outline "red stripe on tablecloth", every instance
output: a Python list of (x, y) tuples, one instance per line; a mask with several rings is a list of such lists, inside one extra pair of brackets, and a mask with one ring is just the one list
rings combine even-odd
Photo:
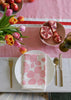
[(63, 25), (71, 25), (71, 22), (59, 22)]
[[(46, 22), (44, 21), (23, 21), (21, 22), (16, 23), (18, 24), (42, 24)], [(61, 23), (63, 25), (71, 25), (71, 22), (58, 22)]]
[(46, 22), (44, 21), (25, 21), (21, 22), (16, 23), (18, 24), (42, 24)]
[[(42, 24), (46, 22), (44, 21), (25, 21), (21, 22), (16, 23), (18, 24)], [(63, 25), (71, 25), (71, 22), (58, 22), (61, 23)]]

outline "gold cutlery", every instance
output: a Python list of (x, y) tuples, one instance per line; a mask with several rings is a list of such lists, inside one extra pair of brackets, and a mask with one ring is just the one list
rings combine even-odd
[(59, 63), (59, 59), (58, 58), (54, 58), (53, 63), (54, 61), (55, 67), (55, 85), (57, 85), (57, 66)]
[(12, 59), (9, 59), (9, 63), (10, 71), (10, 88), (12, 88), (12, 73), (13, 61)]
[(62, 68), (62, 54), (59, 54), (59, 62), (60, 74), (60, 85), (63, 86), (63, 79)]

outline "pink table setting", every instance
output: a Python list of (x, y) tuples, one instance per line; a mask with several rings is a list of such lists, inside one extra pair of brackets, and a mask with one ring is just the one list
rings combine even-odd
[[(39, 92), (45, 92), (43, 93), (50, 92), (71, 92), (71, 67), (70, 69), (71, 63), (71, 8), (70, 10), (71, 4), (69, 0), (65, 1), (66, 0), (49, 0), (22, 0), (22, 4), (18, 4), (19, 9), (17, 8), (13, 9), (13, 2), (12, 4), (10, 3), (11, 8), (7, 9), (4, 8), (4, 2), (0, 7), (0, 55), (0, 92), (23, 92), (21, 93), (27, 92), (29, 93), (34, 92), (32, 93)], [(55, 58), (59, 62), (57, 63), (53, 62)], [(9, 1), (5, 2), (8, 3), (8, 2)]]

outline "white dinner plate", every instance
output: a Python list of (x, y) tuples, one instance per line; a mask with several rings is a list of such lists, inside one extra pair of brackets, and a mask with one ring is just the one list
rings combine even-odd
[[(54, 77), (54, 66), (53, 62), (49, 56), (47, 54), (48, 59), (47, 64), (47, 78), (48, 76), (47, 81), (47, 87), (49, 85), (51, 81)], [(21, 83), (21, 76), (22, 78), (21, 74), (22, 76), (21, 72), (22, 60), (22, 56), (24, 55), (21, 55), (18, 59), (15, 65), (15, 76), (19, 84), (21, 85), (22, 81)], [(25, 54), (46, 54), (44, 52), (37, 50), (32, 50), (30, 51), (29, 51)]]

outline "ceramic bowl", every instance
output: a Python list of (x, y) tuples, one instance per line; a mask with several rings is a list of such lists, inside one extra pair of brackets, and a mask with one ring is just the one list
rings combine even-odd
[[(61, 36), (62, 40), (60, 43), (56, 43), (53, 41), (53, 37), (52, 37), (48, 39), (43, 39), (41, 36), (40, 34), (40, 37), (40, 39), (44, 44), (52, 46), (56, 46), (59, 45), (63, 40), (64, 42), (65, 36), (65, 30), (63, 26), (63, 25), (58, 22), (56, 22), (57, 24), (57, 30), (56, 28), (57, 33)], [(47, 22), (42, 25), (44, 26), (48, 26), (48, 22)], [(39, 31), (39, 35), (40, 33)]]

